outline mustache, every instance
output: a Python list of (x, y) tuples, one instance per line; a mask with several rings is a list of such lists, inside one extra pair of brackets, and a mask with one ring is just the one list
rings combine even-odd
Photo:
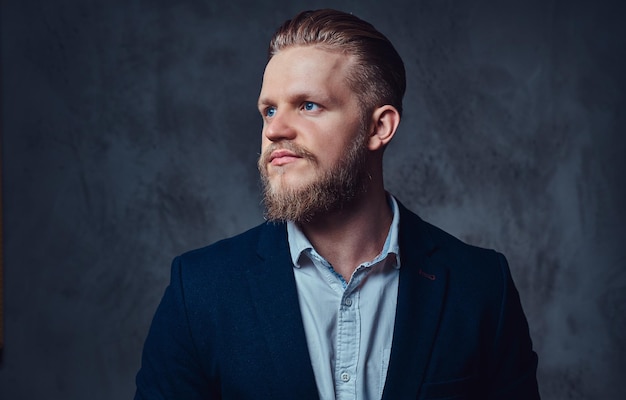
[(272, 153), (277, 150), (287, 150), (293, 153), (297, 156), (304, 159), (308, 160), (314, 163), (317, 163), (317, 160), (314, 154), (305, 148), (295, 144), (293, 142), (289, 142), (276, 142), (269, 145), (261, 155), (259, 159), (259, 166), (266, 165), (268, 163)]

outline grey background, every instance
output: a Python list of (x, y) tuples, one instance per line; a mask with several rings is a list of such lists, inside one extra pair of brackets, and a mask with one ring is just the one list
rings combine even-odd
[(262, 221), (255, 162), (259, 150), (261, 121), (255, 107), (264, 66), (266, 45), (275, 27), (301, 9), (329, 6), (356, 13), (388, 35), (405, 60), (408, 76), (405, 119), (386, 156), (386, 177), (389, 190), (424, 218), (471, 243), (498, 249), (507, 255), (525, 307), (540, 360), (539, 381), (544, 399), (626, 399), (626, 292), (624, 114), (626, 57), (624, 10), (619, 1), (284, 1), (59, 1), (29, 0), (2, 2), (2, 148), (5, 233), (5, 355), (0, 371), (0, 399), (119, 399), (132, 397), (142, 344), (153, 313), (169, 278), (169, 262), (176, 254), (239, 232)]

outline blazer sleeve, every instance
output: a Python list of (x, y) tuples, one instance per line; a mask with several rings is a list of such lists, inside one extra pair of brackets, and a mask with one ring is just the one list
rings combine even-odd
[(488, 377), (490, 390), (488, 399), (495, 400), (531, 400), (540, 399), (536, 377), (537, 363), (537, 354), (533, 351), (528, 324), (521, 305), (519, 295), (514, 285), (506, 259), (502, 254), (498, 253), (501, 270), (503, 274), (503, 294), (499, 320), (494, 348), (491, 353), (490, 372)]
[(220, 397), (218, 391), (204, 373), (192, 335), (189, 322), (182, 276), (182, 270), (180, 258), (175, 258), (172, 264), (171, 280), (154, 316), (143, 350), (141, 366), (136, 378), (136, 389), (135, 400), (156, 399), (216, 399)]

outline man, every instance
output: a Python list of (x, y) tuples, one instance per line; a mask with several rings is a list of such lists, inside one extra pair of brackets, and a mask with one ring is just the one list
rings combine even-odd
[(371, 25), (351, 15), (331, 10), (303, 12), (281, 26), (272, 39), (258, 104), (263, 120), (262, 153), (259, 163), (268, 222), (238, 236), (180, 256), (173, 263), (172, 276), (147, 337), (137, 383), (136, 399), (507, 399), (537, 399), (536, 356), (532, 349), (527, 323), (503, 255), (464, 244), (412, 214), (383, 188), (382, 157), (400, 122), (405, 84), (404, 64), (390, 42)]

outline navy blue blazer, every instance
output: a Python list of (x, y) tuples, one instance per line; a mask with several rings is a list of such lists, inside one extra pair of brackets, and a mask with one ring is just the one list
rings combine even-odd
[[(135, 399), (317, 399), (318, 395), (308, 352), (284, 224), (265, 223), (240, 235), (179, 256), (173, 263), (170, 283), (155, 314), (144, 348), (141, 368), (136, 377), (137, 388)], [(401, 265), (393, 342), (383, 399), (482, 399), (530, 400), (539, 398), (536, 377), (537, 357), (532, 347), (528, 326), (505, 258), (497, 252), (470, 246), (427, 223), (400, 205), (400, 231)]]

